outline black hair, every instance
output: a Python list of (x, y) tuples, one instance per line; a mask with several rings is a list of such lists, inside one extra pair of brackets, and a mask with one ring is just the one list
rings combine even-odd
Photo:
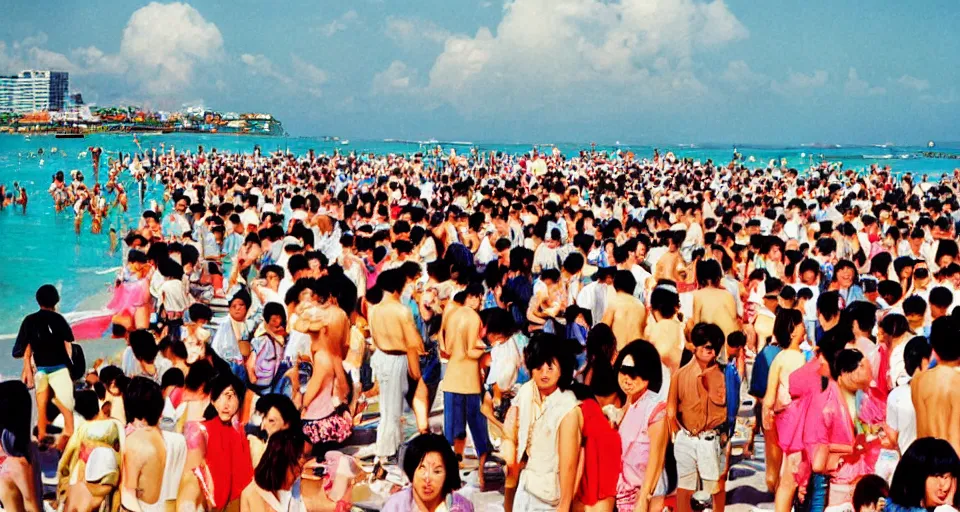
[(238, 400), (238, 404), (237, 415), (242, 409), (245, 390), (243, 383), (238, 378), (231, 374), (218, 374), (213, 380), (210, 385), (210, 404), (204, 414), (204, 419), (209, 420), (217, 417), (217, 412), (213, 404), (228, 388), (233, 388)]
[(232, 304), (234, 301), (239, 300), (243, 302), (246, 308), (251, 307), (252, 299), (249, 293), (246, 290), (242, 289), (231, 298), (228, 304)]
[(103, 383), (105, 387), (108, 387), (115, 382), (119, 378), (125, 374), (119, 367), (112, 365), (108, 365), (100, 369), (98, 376), (99, 380)]
[(699, 261), (696, 266), (696, 272), (698, 284), (702, 288), (711, 285), (717, 285), (720, 281), (723, 275), (723, 272), (719, 262), (713, 260)]
[(925, 498), (926, 479), (933, 476), (951, 475), (955, 477), (960, 475), (960, 460), (951, 444), (946, 440), (928, 437), (915, 440), (902, 456), (894, 472), (890, 489), (890, 501), (902, 507), (911, 508), (921, 507)]
[(614, 276), (614, 287), (616, 291), (628, 294), (633, 294), (637, 285), (636, 280), (631, 271), (627, 270), (618, 270)]
[(406, 277), (399, 268), (395, 268), (383, 272), (379, 274), (376, 281), (376, 285), (380, 287), (384, 291), (390, 293), (401, 293), (406, 283)]
[(188, 309), (189, 320), (192, 322), (196, 322), (200, 320), (211, 321), (214, 316), (210, 307), (201, 303), (196, 303), (191, 305)]
[(489, 308), (482, 311), (481, 315), (487, 334), (500, 335), (508, 338), (516, 333), (518, 329), (513, 316), (509, 311), (501, 308)]
[(926, 338), (922, 336), (916, 336), (907, 342), (904, 349), (904, 363), (907, 374), (912, 377), (917, 370), (921, 369), (924, 360), (930, 360), (932, 353), (932, 348)]
[(185, 383), (185, 377), (182, 370), (178, 368), (170, 368), (166, 370), (161, 378), (161, 390), (164, 390), (169, 387), (184, 387)]
[(268, 492), (275, 493), (282, 489), (287, 480), (289, 472), (298, 466), (303, 455), (306, 438), (300, 430), (287, 429), (276, 433), (271, 436), (259, 463), (254, 471), (254, 481), (258, 487)]
[(288, 428), (301, 431), (301, 417), (300, 412), (288, 396), (278, 393), (271, 393), (262, 396), (256, 403), (256, 410), (265, 415), (272, 409), (276, 409), (285, 423), (287, 423)]
[(743, 348), (746, 344), (746, 335), (741, 331), (735, 331), (730, 333), (727, 337), (727, 345), (732, 348)]
[(930, 305), (942, 308), (948, 308), (953, 302), (953, 293), (948, 288), (941, 286), (937, 286), (930, 290), (929, 299)]
[(926, 301), (921, 297), (917, 295), (912, 295), (905, 299), (902, 304), (904, 315), (923, 315), (926, 313), (927, 305)]
[(652, 292), (650, 298), (650, 305), (652, 309), (656, 311), (664, 318), (671, 318), (675, 316), (680, 307), (679, 295), (673, 291), (664, 287), (656, 286)]
[(30, 461), (31, 423), (33, 401), (25, 384), (19, 380), (9, 380), (0, 383), (0, 410), (5, 411), (0, 416), (0, 431), (5, 430), (12, 434), (13, 438), (12, 446), (4, 445), (8, 455), (26, 458)]
[(265, 279), (268, 273), (275, 273), (279, 278), (283, 279), (285, 275), (284, 268), (278, 265), (272, 264), (263, 267), (260, 272), (260, 277)]
[(695, 325), (690, 335), (691, 343), (696, 347), (706, 346), (713, 349), (719, 353), (724, 344), (725, 338), (722, 329), (718, 326), (714, 324), (701, 322)]
[(855, 512), (860, 512), (862, 508), (873, 505), (877, 505), (882, 498), (886, 498), (889, 494), (890, 489), (886, 481), (880, 476), (873, 474), (869, 474), (862, 477), (857, 483), (854, 489), (852, 501)]
[(892, 337), (897, 338), (905, 334), (909, 329), (909, 324), (905, 316), (897, 313), (889, 313), (880, 321), (879, 328)]
[(75, 405), (74, 410), (82, 416), (87, 421), (92, 421), (96, 417), (100, 410), (99, 399), (96, 391), (92, 389), (85, 389), (74, 392), (74, 397)]
[(590, 389), (597, 396), (609, 396), (618, 391), (618, 387), (612, 361), (616, 350), (616, 341), (613, 331), (608, 324), (599, 323), (589, 331), (586, 341), (586, 363), (591, 376)]
[(54, 308), (59, 302), (60, 298), (57, 290), (52, 284), (45, 284), (38, 288), (35, 298), (40, 307), (50, 309)]
[[(659, 353), (650, 341), (639, 339), (628, 343), (619, 353), (614, 366), (615, 371), (636, 378), (640, 378), (648, 382), (648, 388), (656, 394), (660, 391), (663, 381), (663, 376)], [(628, 355), (632, 358), (634, 365), (632, 369), (623, 366), (623, 361)], [(698, 326), (708, 324), (698, 324)]]
[(285, 308), (280, 304), (273, 302), (269, 302), (264, 305), (262, 315), (264, 323), (268, 323), (273, 316), (280, 316), (281, 320), (281, 325), (286, 325), (287, 321)]
[(206, 392), (210, 390), (210, 385), (217, 374), (212, 364), (206, 360), (198, 360), (191, 365), (185, 378), (185, 388), (192, 391), (199, 391)]
[(462, 486), (459, 470), (459, 464), (456, 454), (443, 435), (428, 433), (419, 435), (407, 443), (402, 462), (403, 470), (407, 477), (412, 482), (418, 469), (425, 458), (430, 453), (438, 453), (442, 458), (445, 470), (445, 479), (441, 491), (441, 496), (445, 499), (448, 495)]
[(844, 310), (841, 318), (843, 323), (852, 327), (855, 321), (860, 331), (868, 333), (872, 332), (873, 328), (876, 324), (877, 308), (874, 304), (866, 301), (854, 301), (847, 306)]
[(159, 384), (149, 378), (138, 376), (131, 379), (123, 394), (123, 402), (127, 423), (131, 423), (139, 419), (144, 421), (150, 426), (156, 426), (162, 414), (164, 406), (164, 398)]
[(839, 293), (835, 291), (829, 291), (823, 293), (818, 297), (816, 305), (817, 312), (827, 320), (831, 320), (837, 317), (840, 313), (839, 302)]
[(836, 380), (844, 373), (851, 373), (857, 369), (863, 359), (863, 354), (857, 350), (853, 349), (844, 349), (838, 353), (830, 367), (832, 377)]
[(932, 349), (936, 353), (939, 360), (946, 362), (952, 362), (960, 359), (960, 343), (955, 342), (960, 334), (960, 320), (954, 315), (935, 319), (932, 324), (929, 338)]
[(149, 331), (143, 330), (135, 330), (130, 333), (129, 341), (133, 354), (135, 358), (148, 364), (153, 364), (158, 353), (158, 349), (156, 341), (154, 337)]
[(524, 351), (524, 356), (526, 367), (531, 373), (545, 364), (554, 363), (560, 367), (560, 377), (558, 381), (558, 387), (562, 390), (568, 389), (572, 381), (574, 372), (576, 368), (576, 359), (574, 351), (570, 349), (571, 343), (557, 335), (540, 331), (532, 335), (528, 344)]

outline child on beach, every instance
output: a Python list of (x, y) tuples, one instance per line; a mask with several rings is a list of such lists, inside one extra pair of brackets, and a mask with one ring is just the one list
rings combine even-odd
[(163, 310), (162, 316), (165, 326), (165, 332), (170, 336), (172, 341), (179, 341), (184, 313), (190, 305), (192, 301), (184, 286), (183, 277), (184, 273), (183, 267), (172, 260), (168, 260), (161, 264), (160, 272), (165, 279), (160, 288), (161, 302)]

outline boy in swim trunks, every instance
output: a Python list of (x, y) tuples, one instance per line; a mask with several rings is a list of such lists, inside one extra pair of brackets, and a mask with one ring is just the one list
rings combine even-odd
[(72, 329), (65, 319), (55, 310), (60, 298), (55, 286), (47, 284), (40, 287), (35, 295), (40, 310), (25, 317), (21, 325), (12, 353), (14, 358), (24, 358), (22, 378), (28, 387), (36, 386), (38, 410), (38, 439), (43, 439), (46, 435), (47, 419), (44, 413), (51, 399), (56, 398), (67, 411), (72, 411), (74, 406), (73, 381), (70, 374), (73, 336)]

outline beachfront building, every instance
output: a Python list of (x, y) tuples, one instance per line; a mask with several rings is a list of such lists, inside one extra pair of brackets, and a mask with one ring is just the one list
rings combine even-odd
[(65, 72), (45, 70), (24, 70), (15, 76), (6, 76), (0, 77), (0, 112), (24, 114), (32, 112), (45, 111), (58, 111), (63, 110), (68, 95), (69, 83), (69, 74)]

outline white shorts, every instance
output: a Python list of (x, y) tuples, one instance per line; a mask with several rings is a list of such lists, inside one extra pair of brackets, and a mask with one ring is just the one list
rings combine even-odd
[(720, 442), (720, 436), (713, 431), (694, 436), (681, 429), (677, 434), (674, 448), (678, 478), (678, 489), (695, 491), (699, 488), (699, 484), (702, 480), (702, 489), (710, 494), (716, 494), (719, 490), (719, 481), (725, 469), (725, 458)]

